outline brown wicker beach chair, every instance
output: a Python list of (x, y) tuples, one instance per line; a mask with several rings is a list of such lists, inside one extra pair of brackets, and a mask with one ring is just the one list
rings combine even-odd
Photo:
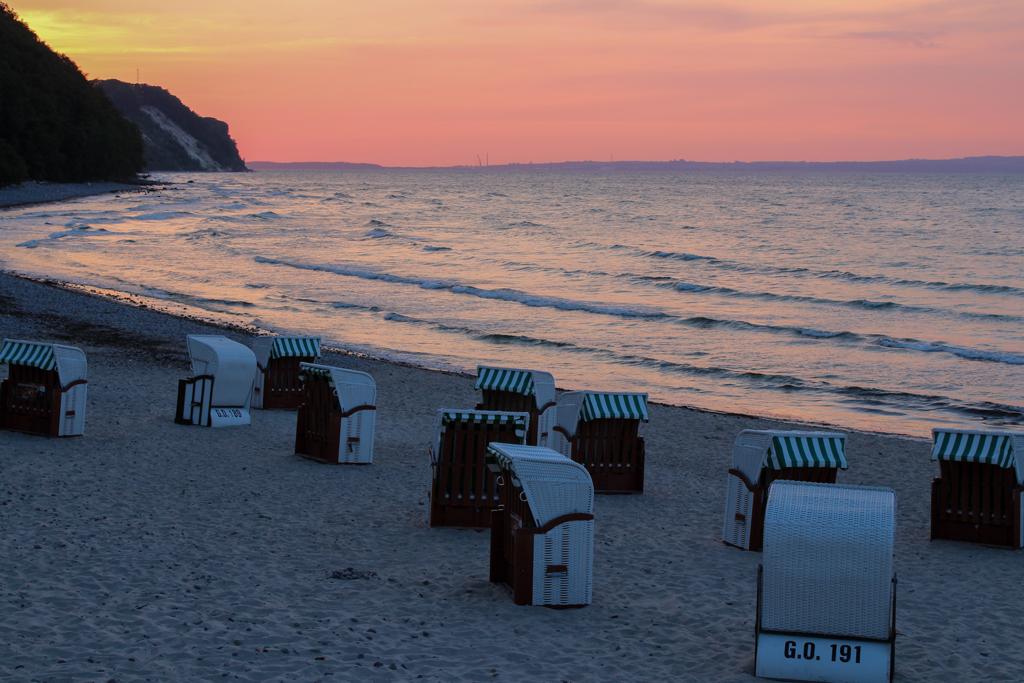
[(935, 429), (933, 433), (932, 459), (939, 462), (940, 476), (933, 480), (931, 495), (931, 538), (964, 541), (1015, 548), (1024, 547), (1024, 511), (1021, 506), (1024, 489), (1024, 434), (945, 429)]
[(596, 493), (642, 493), (644, 485), (645, 443), (639, 432), (640, 423), (648, 421), (647, 395), (640, 393), (604, 393), (584, 391), (565, 393), (559, 398), (551, 447), (586, 467), (592, 478)]
[(281, 336), (272, 338), (260, 338), (253, 344), (258, 361), (257, 377), (253, 392), (253, 408), (296, 410), (303, 400), (303, 388), (300, 376), (300, 363), (315, 363), (321, 354), (321, 341), (319, 337), (292, 337)]
[(530, 421), (526, 444), (546, 446), (555, 416), (555, 384), (553, 376), (547, 372), (519, 369), (484, 366), (478, 366), (476, 386), (482, 393), (482, 400), (475, 406), (479, 410), (514, 412), (527, 412), (530, 416)]
[(71, 436), (84, 434), (87, 391), (86, 373), (87, 369), (85, 354), (78, 348), (54, 344), (4, 339), (0, 349), (0, 364), (8, 365), (8, 378), (0, 383), (0, 428), (48, 436)]
[(529, 414), (491, 411), (444, 409), (439, 411), (439, 422), (436, 440), (430, 451), (432, 474), (429, 513), (429, 523), (431, 527), (443, 526), (487, 528), (491, 525), (490, 511), (499, 503), (493, 475), (486, 467), (485, 458), (488, 445), (493, 442), (523, 444), (529, 422)]

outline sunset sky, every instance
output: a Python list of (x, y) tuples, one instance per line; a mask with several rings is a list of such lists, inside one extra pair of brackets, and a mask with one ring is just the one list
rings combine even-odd
[(11, 0), (12, 7), (51, 47), (72, 57), (89, 77), (135, 80), (164, 86), (199, 113), (226, 120), (246, 160), (343, 160), (419, 166), (475, 163), (477, 153), (493, 163), (590, 159), (796, 160), (856, 160), (1024, 153), (1024, 3), (1020, 0), (521, 0), (131, 0)]

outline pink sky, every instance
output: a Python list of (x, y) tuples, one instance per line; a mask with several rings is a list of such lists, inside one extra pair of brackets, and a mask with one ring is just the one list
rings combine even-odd
[(491, 163), (592, 159), (797, 160), (858, 160), (1024, 153), (1024, 3), (1020, 0), (751, 0), (734, 2), (645, 0), (291, 0), (287, 2), (259, 0), (13, 0), (13, 7), (50, 46), (71, 56), (90, 77), (134, 81), (138, 67), (143, 82), (165, 86), (200, 114), (227, 120), (246, 160), (345, 160), (397, 165), (467, 164), (488, 153)]

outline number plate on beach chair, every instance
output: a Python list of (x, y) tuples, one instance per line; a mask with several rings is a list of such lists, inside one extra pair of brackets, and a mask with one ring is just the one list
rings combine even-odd
[(210, 427), (217, 427), (242, 426), (251, 424), (251, 418), (248, 410), (236, 408), (211, 408), (210, 413)]
[(758, 634), (757, 642), (756, 673), (758, 677), (807, 681), (821, 681), (833, 683), (884, 683), (890, 680), (892, 646), (889, 642), (805, 636), (801, 634), (763, 633)]

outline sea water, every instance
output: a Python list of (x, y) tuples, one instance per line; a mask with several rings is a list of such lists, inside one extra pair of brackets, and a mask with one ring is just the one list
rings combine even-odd
[(166, 174), (167, 188), (147, 194), (128, 193), (6, 211), (0, 215), (0, 266), (6, 269), (138, 294), (270, 330), (322, 335), (326, 344), (434, 368), (473, 371), (478, 363), (546, 369), (562, 388), (647, 391), (654, 401), (923, 436), (935, 425), (1002, 426), (1024, 423), (1024, 175), (923, 174), (508, 171), (483, 169), (402, 171), (280, 171), (243, 174)]

